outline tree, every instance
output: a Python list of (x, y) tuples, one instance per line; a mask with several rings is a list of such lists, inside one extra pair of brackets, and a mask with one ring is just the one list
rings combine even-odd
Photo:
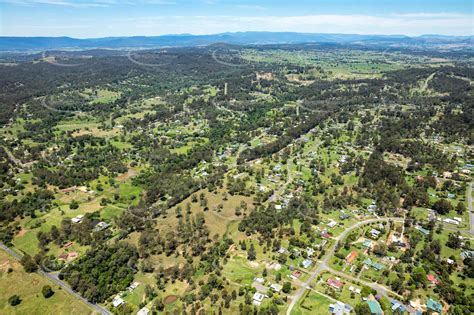
[(79, 208), (79, 204), (76, 200), (72, 200), (70, 205), (69, 206), (70, 209), (75, 210), (73, 209), (77, 209)]
[(464, 203), (463, 202), (459, 202), (456, 207), (455, 212), (456, 210), (457, 214), (461, 215), (466, 211), (466, 207)]
[(163, 311), (164, 309), (164, 304), (161, 298), (157, 298), (154, 302), (154, 308), (159, 311)]
[(8, 301), (11, 306), (15, 306), (21, 303), (21, 299), (20, 296), (16, 295), (12, 295), (8, 300)]
[(290, 282), (286, 282), (283, 284), (282, 291), (287, 294), (291, 291), (291, 284)]
[(249, 250), (247, 252), (248, 256), (247, 259), (251, 261), (255, 260), (256, 258), (256, 253), (253, 243), (251, 243)]
[(371, 312), (369, 306), (366, 302), (362, 302), (357, 305), (356, 306), (354, 310), (357, 315), (364, 315), (371, 314)]
[(460, 238), (460, 233), (458, 232), (456, 233), (450, 233), (448, 237), (448, 242), (447, 240), (446, 246), (450, 247), (451, 248), (456, 249), (460, 248), (462, 242)]
[(448, 200), (444, 199), (440, 199), (433, 204), (432, 208), (437, 212), (440, 214), (445, 214), (449, 213), (452, 209), (453, 208), (451, 203)]
[(31, 273), (36, 271), (38, 268), (37, 264), (31, 256), (27, 254), (25, 254), (20, 261), (24, 268), (24, 269), (27, 273)]
[(54, 293), (54, 292), (51, 287), (52, 286), (46, 285), (42, 287), (42, 293), (45, 298), (49, 298), (50, 297), (55, 294)]

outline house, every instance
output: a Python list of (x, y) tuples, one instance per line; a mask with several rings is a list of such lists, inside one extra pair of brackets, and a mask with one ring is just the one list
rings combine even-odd
[(446, 260), (449, 265), (450, 265), (454, 264), (454, 260), (447, 258), (447, 260)]
[(114, 306), (112, 307), (117, 307), (123, 304), (124, 304), (124, 300), (118, 296), (116, 296), (113, 300), (112, 305)]
[(308, 257), (312, 257), (314, 255), (315, 251), (313, 248), (308, 247), (306, 250), (307, 254)]
[(378, 239), (381, 233), (380, 231), (375, 229), (371, 229), (370, 234), (373, 239)]
[(331, 228), (335, 227), (338, 223), (336, 221), (332, 220), (331, 219), (327, 225), (330, 229)]
[(80, 223), (82, 219), (84, 216), (82, 215), (78, 215), (70, 220), (72, 221), (70, 222), (75, 223)]
[(327, 243), (328, 242), (325, 238), (324, 240), (322, 240), (320, 244), (316, 245), (316, 246), (318, 249), (322, 249)]
[(341, 281), (330, 278), (325, 282), (328, 284), (328, 285), (338, 290), (342, 289), (343, 285), (343, 283)]
[(361, 290), (362, 289), (358, 288), (356, 290), (355, 288), (355, 293), (360, 295), (361, 294)]
[(282, 285), (278, 284), (271, 284), (270, 287), (272, 289), (276, 292), (279, 293), (282, 289)]
[(288, 251), (284, 248), (280, 247), (280, 250), (279, 248), (278, 253), (283, 254), (284, 254)]
[(137, 315), (148, 315), (150, 311), (149, 310), (147, 307), (144, 307), (140, 309), (137, 313)]
[(431, 298), (429, 298), (426, 304), (426, 307), (431, 310), (433, 311), (441, 314), (443, 308), (441, 303)]
[(370, 240), (365, 240), (362, 245), (362, 246), (370, 249), (371, 247), (372, 249), (372, 241)]
[(63, 244), (63, 248), (67, 248), (73, 245), (75, 243), (71, 242), (66, 243), (64, 246)]
[(345, 213), (342, 213), (339, 218), (342, 220), (345, 220), (350, 218), (350, 215)]
[(474, 251), (472, 250), (470, 251), (462, 251), (460, 255), (463, 260), (467, 258), (474, 258)]
[(426, 229), (424, 229), (424, 228), (420, 226), (416, 226), (415, 228), (423, 234), (425, 235), (429, 235), (430, 233), (430, 231)]
[(291, 278), (296, 279), (297, 279), (303, 274), (299, 271), (295, 271), (291, 274)]
[(370, 311), (372, 315), (383, 315), (383, 312), (378, 302), (374, 300), (368, 300), (367, 303), (369, 307)]
[(97, 231), (102, 231), (108, 228), (110, 225), (105, 222), (101, 221), (102, 222), (97, 223), (95, 227), (94, 226), (94, 231), (99, 232)]
[(265, 297), (265, 295), (261, 293), (257, 292), (253, 295), (253, 304), (259, 306)]
[(350, 305), (342, 303), (343, 302), (337, 301), (336, 303), (332, 304), (329, 305), (329, 312), (332, 314), (341, 315), (346, 314), (350, 314), (353, 308)]
[(352, 264), (355, 259), (357, 258), (358, 254), (356, 251), (352, 251), (351, 253), (346, 256), (345, 260), (347, 264)]
[(132, 291), (138, 287), (140, 283), (138, 282), (133, 282), (128, 288), (129, 291)]
[(257, 277), (253, 279), (254, 281), (254, 282), (262, 284), (266, 281), (262, 278)]
[(366, 266), (370, 266), (372, 267), (378, 271), (384, 269), (384, 265), (381, 264), (373, 261), (369, 258), (368, 258), (363, 262)]
[(312, 264), (312, 260), (308, 259), (307, 259), (302, 262), (302, 266), (306, 269), (310, 267)]
[(402, 303), (395, 300), (391, 300), (392, 307), (391, 308), (393, 312), (398, 311), (401, 313), (404, 313), (406, 309), (405, 308)]
[(458, 225), (459, 225), (459, 222), (450, 218), (446, 218), (442, 221), (449, 224)]
[(438, 285), (440, 282), (434, 275), (430, 274), (427, 275), (427, 280), (433, 284), (434, 285)]

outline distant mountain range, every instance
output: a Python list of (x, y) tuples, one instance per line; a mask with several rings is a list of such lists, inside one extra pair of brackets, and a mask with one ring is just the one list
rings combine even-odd
[(129, 49), (169, 47), (201, 46), (219, 43), (223, 43), (239, 45), (284, 44), (315, 43), (331, 43), (400, 46), (433, 46), (456, 45), (464, 47), (472, 47), (474, 36), (457, 36), (425, 35), (414, 37), (399, 35), (368, 35), (346, 34), (303, 33), (283, 32), (238, 32), (236, 33), (225, 33), (209, 35), (193, 35), (189, 34), (154, 36), (112, 37), (81, 39), (66, 37), (0, 37), (0, 51), (31, 51), (56, 50), (78, 50), (102, 48), (111, 49)]

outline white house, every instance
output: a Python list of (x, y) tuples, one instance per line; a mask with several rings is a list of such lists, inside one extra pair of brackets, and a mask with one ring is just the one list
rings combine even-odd
[(114, 306), (112, 307), (117, 307), (123, 304), (124, 304), (124, 300), (118, 296), (116, 296), (113, 300), (112, 305)]
[(138, 315), (148, 315), (149, 313), (149, 309), (146, 307), (144, 307), (138, 311), (137, 314)]

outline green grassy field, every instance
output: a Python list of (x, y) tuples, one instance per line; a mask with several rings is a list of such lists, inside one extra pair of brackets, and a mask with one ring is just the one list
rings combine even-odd
[[(50, 282), (46, 279), (35, 273), (26, 273), (21, 265), (8, 256), (2, 251), (0, 251), (0, 314), (58, 314), (62, 315), (73, 314), (81, 315), (82, 314), (93, 314), (93, 312), (89, 307)], [(47, 299), (43, 297), (41, 290), (44, 285), (50, 285), (55, 293), (53, 296)], [(19, 295), (22, 301), (19, 305), (13, 307), (7, 302), (8, 298), (14, 294)], [(14, 271), (8, 272), (9, 267)]]

